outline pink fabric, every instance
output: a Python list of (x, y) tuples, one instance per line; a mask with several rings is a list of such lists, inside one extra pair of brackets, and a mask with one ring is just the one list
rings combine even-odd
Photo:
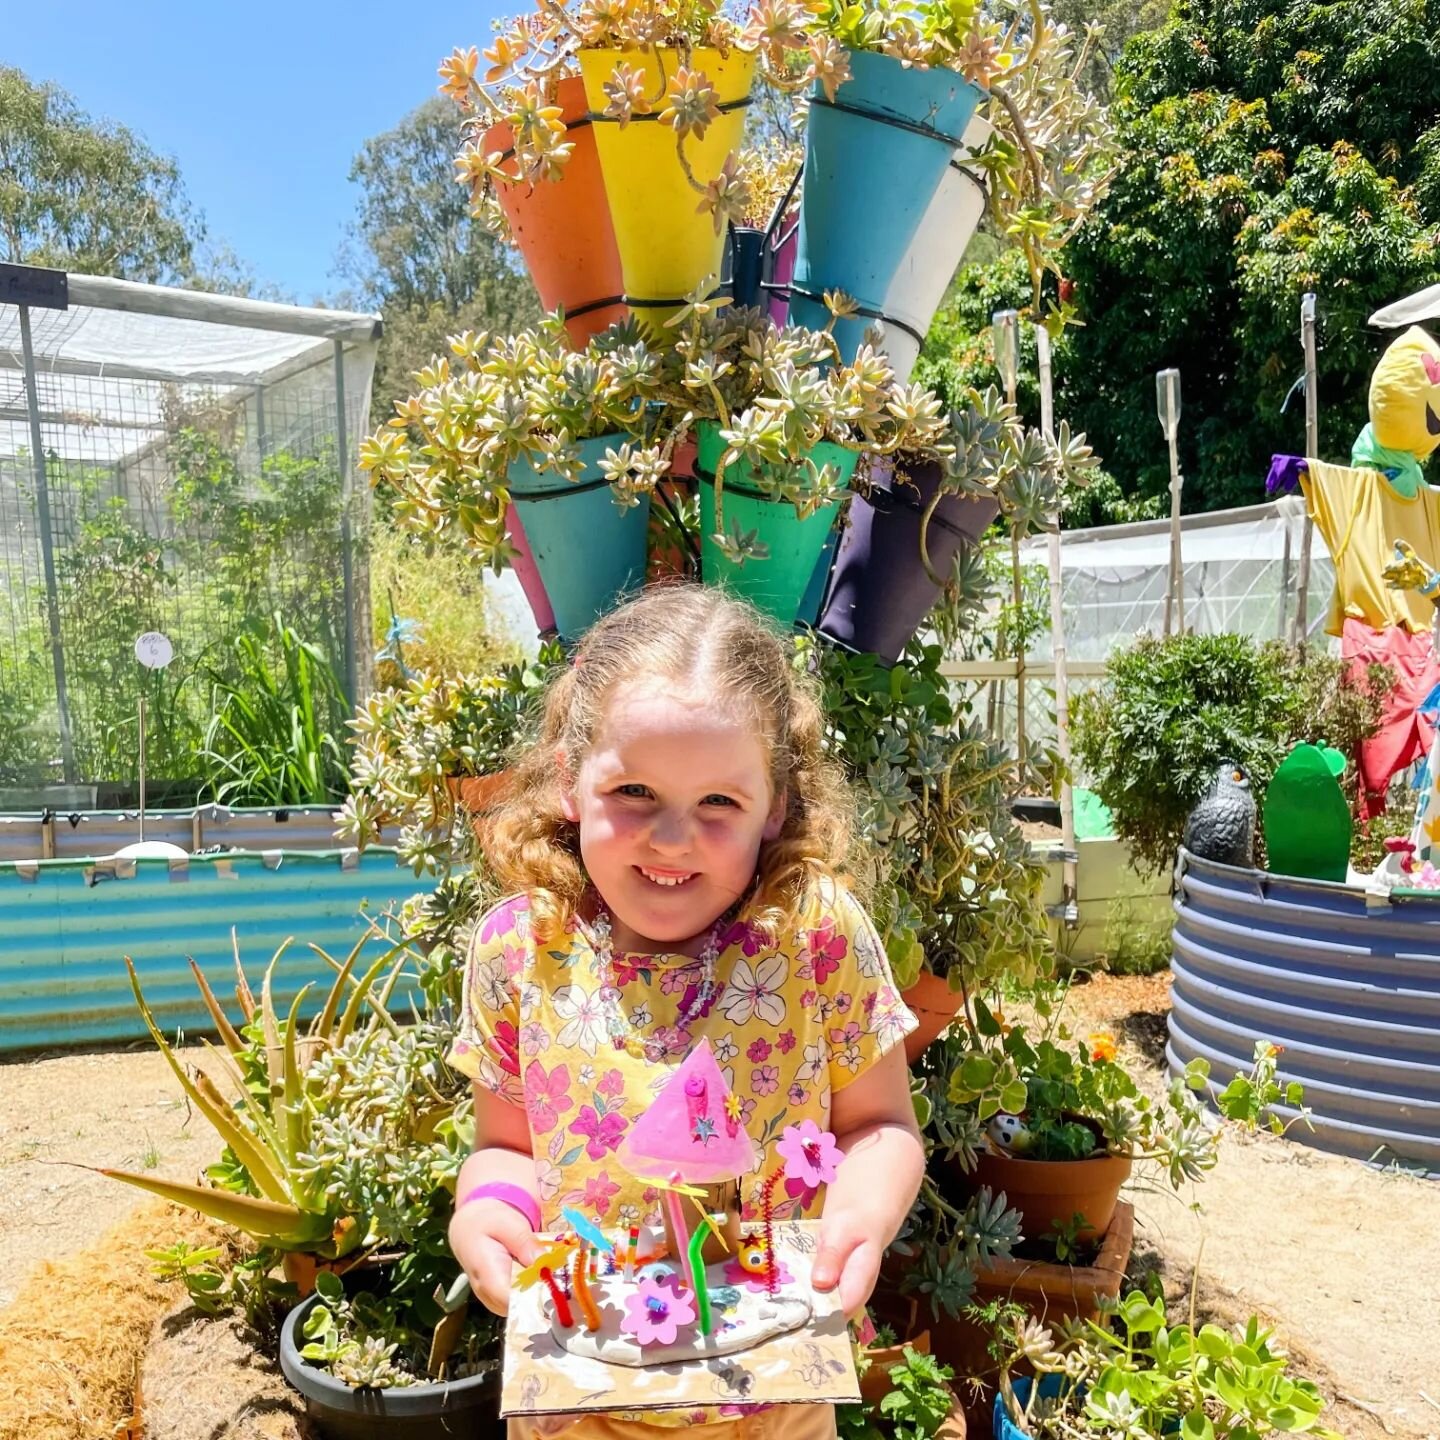
[(1361, 820), (1385, 813), (1387, 788), (1394, 775), (1429, 752), (1436, 728), (1418, 710), (1440, 679), (1440, 661), (1433, 653), (1430, 633), (1412, 634), (1397, 626), (1376, 631), (1355, 617), (1344, 620), (1341, 655), (1359, 677), (1372, 662), (1389, 665), (1397, 681), (1384, 706), (1380, 728), (1376, 735), (1361, 744), (1358, 762), (1360, 784), (1359, 811)]

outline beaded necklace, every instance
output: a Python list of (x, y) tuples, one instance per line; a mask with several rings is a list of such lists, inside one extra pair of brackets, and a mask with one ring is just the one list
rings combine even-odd
[[(664, 1057), (666, 1046), (660, 1037), (641, 1038), (620, 1004), (620, 989), (614, 972), (611, 917), (602, 903), (590, 924), (591, 942), (598, 964), (601, 983), (601, 996), (607, 1012), (607, 1031), (616, 1049), (623, 1049), (634, 1057), (654, 1062)], [(694, 999), (675, 1019), (674, 1029), (683, 1030), (704, 1011), (720, 989), (715, 978), (715, 967), (722, 948), (719, 938), (731, 914), (728, 910), (714, 921), (698, 959), (703, 969)]]

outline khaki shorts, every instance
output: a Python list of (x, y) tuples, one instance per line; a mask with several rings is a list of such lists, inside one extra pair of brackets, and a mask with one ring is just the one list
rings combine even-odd
[(668, 1428), (642, 1423), (615, 1420), (602, 1413), (577, 1417), (513, 1418), (508, 1421), (508, 1440), (627, 1440), (664, 1440), (687, 1427), (696, 1440), (836, 1440), (835, 1408), (828, 1404), (787, 1404), (772, 1407), (757, 1414), (706, 1425)]

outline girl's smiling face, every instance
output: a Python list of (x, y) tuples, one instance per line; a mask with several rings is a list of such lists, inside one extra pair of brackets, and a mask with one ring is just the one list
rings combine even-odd
[(676, 950), (701, 940), (705, 932), (752, 884), (762, 842), (777, 837), (784, 823), (786, 797), (772, 791), (769, 742), (754, 722), (712, 700), (670, 693), (657, 685), (613, 696), (592, 746), (575, 775), (562, 782), (562, 808), (567, 819), (578, 825), (581, 855), (586, 871), (612, 915), (616, 951)]

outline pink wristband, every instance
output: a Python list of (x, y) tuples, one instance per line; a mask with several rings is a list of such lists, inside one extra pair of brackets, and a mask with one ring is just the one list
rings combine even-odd
[(518, 1185), (505, 1182), (486, 1182), (470, 1190), (457, 1205), (457, 1210), (470, 1202), (486, 1198), (495, 1199), (511, 1207), (525, 1218), (534, 1232), (541, 1228), (541, 1212), (536, 1198)]

